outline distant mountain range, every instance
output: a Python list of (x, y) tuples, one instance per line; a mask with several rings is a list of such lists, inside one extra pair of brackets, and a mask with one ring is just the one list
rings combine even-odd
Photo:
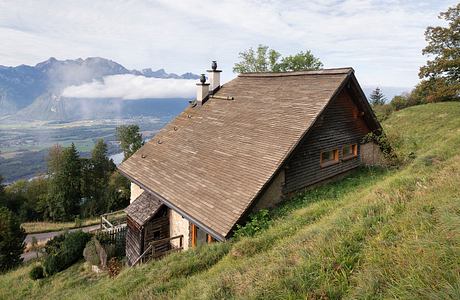
[(198, 75), (191, 73), (179, 75), (172, 73), (167, 73), (164, 69), (154, 70), (147, 68), (140, 71), (136, 70), (129, 70), (120, 64), (108, 59), (96, 57), (90, 57), (85, 59), (65, 60), (58, 60), (53, 57), (34, 66), (23, 65), (12, 67), (0, 66), (0, 117), (7, 118), (18, 118), (26, 120), (67, 120), (71, 114), (74, 118), (78, 118), (74, 110), (73, 114), (66, 113), (66, 105), (64, 100), (61, 96), (62, 90), (71, 85), (79, 85), (101, 79), (106, 76), (112, 75), (127, 74), (152, 78), (199, 79)]

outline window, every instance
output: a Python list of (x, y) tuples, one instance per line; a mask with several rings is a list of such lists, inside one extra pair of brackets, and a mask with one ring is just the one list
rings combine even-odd
[(214, 241), (214, 237), (213, 239), (212, 236), (208, 234), (197, 226), (193, 224), (192, 223), (191, 230), (192, 232), (191, 237), (192, 247), (195, 247), (204, 244), (208, 243), (208, 244)]
[(153, 234), (153, 239), (155, 240), (159, 240), (161, 235), (161, 233), (158, 229), (157, 231), (154, 231)]
[(322, 151), (320, 157), (320, 163), (321, 167), (324, 167), (335, 164), (339, 162), (339, 154), (338, 149), (333, 149), (335, 150), (326, 151)]
[(342, 151), (343, 160), (344, 160), (356, 157), (358, 153), (358, 151), (357, 144), (349, 144), (351, 145), (347, 145), (343, 146)]

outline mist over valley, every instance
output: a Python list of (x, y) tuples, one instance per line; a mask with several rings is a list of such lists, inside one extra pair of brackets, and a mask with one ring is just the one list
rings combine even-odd
[(120, 152), (115, 136), (115, 127), (125, 124), (138, 124), (145, 139), (149, 139), (160, 129), (187, 106), (193, 95), (195, 82), (199, 76), (192, 73), (179, 74), (167, 73), (163, 68), (156, 71), (149, 68), (140, 71), (127, 69), (118, 63), (102, 58), (93, 58), (70, 60), (59, 60), (52, 58), (34, 66), (21, 65), (16, 67), (0, 66), (0, 168), (6, 183), (21, 179), (27, 179), (46, 173), (46, 158), (50, 147), (55, 144), (67, 146), (74, 142), (82, 156), (88, 156), (96, 140), (101, 137), (107, 142), (110, 156)]

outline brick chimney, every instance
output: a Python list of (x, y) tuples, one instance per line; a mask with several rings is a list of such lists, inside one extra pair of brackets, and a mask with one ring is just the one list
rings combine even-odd
[(206, 83), (206, 78), (204, 74), (201, 74), (200, 79), (200, 83), (197, 83), (197, 93), (196, 100), (198, 105), (202, 105), (204, 100), (206, 99), (209, 93), (209, 88), (210, 84), (208, 83)]
[(217, 89), (220, 87), (220, 73), (222, 72), (221, 70), (217, 70), (217, 63), (216, 61), (212, 61), (211, 70), (207, 70), (208, 74), (209, 72), (210, 89), (210, 93), (212, 93)]

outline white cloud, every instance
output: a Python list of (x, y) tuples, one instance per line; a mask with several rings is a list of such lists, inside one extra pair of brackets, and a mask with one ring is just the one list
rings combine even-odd
[(102, 81), (96, 81), (76, 86), (70, 86), (64, 89), (62, 94), (64, 97), (83, 98), (115, 98), (127, 100), (143, 99), (148, 98), (189, 98), (193, 96), (195, 91), (196, 80), (172, 79), (149, 78), (142, 76), (137, 76), (129, 74), (105, 76)]
[(0, 59), (0, 64), (8, 65), (25, 63), (33, 64), (52, 56), (62, 59), (92, 56), (100, 56), (115, 60), (129, 68), (165, 68), (170, 72), (179, 73), (190, 72), (199, 73), (208, 67), (211, 60), (216, 59), (223, 70), (223, 79), (227, 80), (233, 77), (231, 70), (238, 57), (238, 52), (260, 43), (268, 45), (286, 55), (310, 48), (324, 63), (325, 67), (353, 66), (362, 84), (385, 86), (410, 86), (418, 81), (418, 67), (426, 62), (420, 51), (426, 44), (423, 34), (427, 26), (439, 24), (437, 14), (458, 2), (454, 0), (435, 0), (431, 1), (409, 0), (314, 0), (310, 1), (296, 0), (287, 1), (283, 0), (266, 1), (260, 0), (222, 0), (181, 1), (161, 0), (106, 1), (82, 0), (78, 1), (28, 0), (10, 1), (0, 1)]

